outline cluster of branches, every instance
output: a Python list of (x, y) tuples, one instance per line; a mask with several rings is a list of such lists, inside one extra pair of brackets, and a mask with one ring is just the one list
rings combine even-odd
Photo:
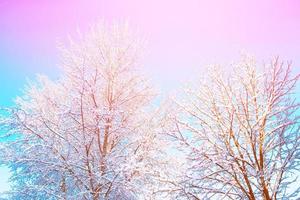
[[(61, 48), (63, 77), (56, 81), (52, 81), (44, 76), (38, 76), (38, 83), (33, 83), (28, 86), (23, 97), (17, 98), (15, 108), (6, 110), (11, 114), (3, 122), (2, 128), (8, 130), (7, 137), (12, 135), (16, 138), (9, 141), (3, 142), (2, 162), (7, 163), (13, 170), (13, 185), (10, 199), (133, 199), (140, 195), (152, 191), (147, 187), (140, 187), (141, 182), (149, 184), (153, 181), (150, 177), (151, 174), (156, 175), (161, 169), (157, 167), (164, 165), (163, 153), (155, 154), (158, 144), (162, 149), (164, 145), (155, 134), (158, 130), (157, 123), (158, 119), (154, 118), (155, 112), (151, 114), (146, 111), (154, 94), (146, 79), (138, 74), (139, 55), (142, 47), (142, 41), (138, 41), (128, 29), (127, 25), (108, 27), (101, 24), (95, 28), (78, 44), (71, 41), (69, 48)], [(146, 188), (150, 191), (142, 191)]]
[(178, 144), (180, 149), (187, 151), (186, 158), (189, 165), (179, 185), (184, 188), (179, 195), (183, 194), (189, 199), (247, 199), (251, 200), (260, 199), (268, 200), (297, 198), (300, 188), (296, 181), (299, 174), (300, 143), (299, 104), (293, 98), (293, 92), (299, 76), (291, 77), (291, 64), (286, 65), (277, 58), (260, 70), (252, 57), (245, 56), (240, 63), (233, 67), (233, 73), (227, 74), (217, 67), (212, 67), (207, 77), (203, 78), (194, 86), (185, 89), (183, 98), (179, 101), (175, 100), (175, 114), (169, 115), (173, 123), (171, 124), (172, 130), (169, 134)]
[(138, 72), (139, 60), (144, 43), (133, 33), (129, 31), (127, 25), (109, 27), (101, 24), (96, 26), (78, 43), (71, 41), (68, 48), (61, 47), (62, 54), (61, 65), (63, 74), (56, 82), (40, 75), (37, 82), (29, 84), (22, 97), (16, 98), (16, 106), (2, 110), (8, 114), (1, 119), (1, 130), (7, 132), (1, 142), (1, 162), (12, 169), (11, 190), (8, 194), (9, 199), (171, 199), (261, 199), (268, 200), (297, 198), (300, 186), (290, 187), (295, 181), (295, 173), (299, 173), (300, 141), (298, 104), (292, 96), (299, 76), (292, 77), (290, 64), (285, 64), (275, 59), (261, 71), (252, 58), (244, 57), (234, 68), (233, 73), (227, 74), (215, 67), (194, 86), (187, 87), (182, 96), (171, 100), (171, 104), (155, 108), (150, 104), (156, 95), (147, 80)]

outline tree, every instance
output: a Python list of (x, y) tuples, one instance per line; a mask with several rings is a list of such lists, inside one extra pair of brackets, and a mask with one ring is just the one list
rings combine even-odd
[[(92, 28), (89, 34), (83, 37), (78, 44), (71, 40), (68, 48), (61, 47), (62, 54), (61, 65), (64, 74), (56, 81), (52, 81), (44, 76), (39, 76), (37, 83), (31, 83), (25, 91), (24, 96), (17, 98), (15, 107), (7, 110), (10, 115), (2, 120), (2, 128), (7, 130), (7, 137), (13, 135), (14, 139), (2, 143), (3, 162), (11, 167), (13, 174), (13, 189), (10, 199), (134, 199), (152, 192), (146, 186), (155, 182), (154, 175), (162, 169), (163, 164), (162, 154), (159, 150), (165, 146), (158, 137), (159, 121), (155, 119), (155, 113), (148, 109), (154, 94), (146, 79), (138, 73), (139, 60), (143, 42), (134, 33), (130, 32), (127, 25), (116, 25), (108, 27), (102, 23)], [(146, 187), (139, 187), (142, 183)]]
[(187, 153), (186, 159), (189, 166), (185, 173), (177, 184), (179, 198), (194, 199), (247, 199), (251, 200), (260, 199), (268, 200), (296, 198), (300, 190), (299, 185), (289, 188), (299, 174), (300, 143), (299, 110), (299, 105), (293, 97), (294, 88), (300, 76), (291, 77), (291, 64), (281, 63), (277, 57), (269, 64), (264, 66), (264, 70), (260, 70), (258, 65), (252, 57), (245, 56), (240, 63), (236, 64), (232, 73), (224, 72), (218, 67), (211, 68), (209, 75), (197, 82), (196, 87), (189, 87), (185, 89), (183, 100), (175, 100), (175, 114), (168, 116), (173, 122), (172, 128), (168, 134), (177, 142), (178, 148)]

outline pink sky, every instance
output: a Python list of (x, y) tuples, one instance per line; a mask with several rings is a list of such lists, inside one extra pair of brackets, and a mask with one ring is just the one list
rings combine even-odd
[(195, 71), (207, 64), (236, 61), (241, 50), (244, 50), (266, 60), (274, 55), (280, 55), (283, 59), (292, 60), (296, 65), (300, 65), (300, 1), (295, 0), (243, 1), (239, 0), (233, 1), (211, 0), (207, 1), (195, 0), (153, 0), (149, 1), (141, 0), (129, 0), (125, 1), (119, 0), (93, 0), (89, 1), (69, 0), (65, 1), (57, 0), (48, 1), (28, 0), (21, 1), (13, 0), (0, 0), (0, 42), (4, 44), (4, 49), (11, 57), (23, 59), (29, 63), (22, 66), (13, 66), (17, 69), (30, 70), (35, 73), (40, 72), (48, 73), (51, 69), (55, 70), (58, 62), (56, 49), (57, 41), (64, 41), (68, 35), (75, 35), (77, 27), (84, 30), (99, 19), (103, 19), (109, 22), (115, 20), (122, 20), (127, 19), (134, 28), (138, 28), (149, 40), (148, 51), (146, 56), (145, 65), (146, 70), (152, 74), (158, 82), (167, 82), (171, 84), (188, 77)]

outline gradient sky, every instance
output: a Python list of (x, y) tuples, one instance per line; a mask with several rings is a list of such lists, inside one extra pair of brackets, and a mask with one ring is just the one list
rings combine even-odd
[[(151, 76), (158, 87), (165, 91), (169, 91), (177, 87), (179, 83), (193, 77), (207, 64), (220, 63), (230, 63), (238, 59), (241, 51), (245, 51), (255, 55), (260, 59), (267, 61), (273, 56), (279, 55), (282, 59), (293, 61), (295, 72), (300, 72), (300, 1), (294, 0), (253, 0), (249, 1), (237, 0), (147, 0), (47, 0), (0, 0), (0, 105), (11, 105), (14, 97), (19, 94), (27, 78), (32, 79), (36, 73), (42, 73), (54, 78), (58, 76), (58, 53), (56, 49), (57, 43), (66, 41), (68, 35), (76, 35), (76, 28), (85, 31), (92, 24), (102, 19), (108, 22), (124, 20), (128, 20), (131, 26), (138, 30), (148, 38), (148, 46), (146, 56), (144, 60), (145, 70)], [(0, 191), (6, 189), (7, 170), (3, 168), (0, 171)]]

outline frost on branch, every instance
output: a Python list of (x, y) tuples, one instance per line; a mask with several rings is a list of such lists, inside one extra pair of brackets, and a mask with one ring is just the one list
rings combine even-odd
[(277, 58), (273, 60), (261, 70), (253, 58), (245, 56), (233, 69), (232, 73), (227, 74), (217, 67), (211, 68), (208, 77), (204, 77), (195, 85), (185, 89), (184, 98), (175, 101), (175, 112), (169, 116), (173, 123), (168, 134), (176, 143), (178, 148), (187, 154), (188, 168), (177, 185), (178, 199), (262, 199), (267, 200), (274, 199), (296, 199), (299, 192), (299, 185), (293, 188), (288, 188), (296, 179), (299, 172), (300, 145), (299, 112), (299, 105), (293, 97), (294, 88), (300, 75), (293, 77), (291, 73), (291, 65), (282, 62)]
[(146, 79), (139, 75), (138, 71), (140, 54), (144, 43), (133, 33), (129, 31), (127, 25), (116, 25), (109, 27), (101, 23), (93, 27), (91, 31), (77, 43), (70, 41), (70, 45), (66, 48), (62, 47), (61, 67), (64, 74), (56, 81), (52, 81), (44, 76), (39, 76), (36, 83), (31, 83), (27, 88), (23, 96), (17, 98), (15, 107), (11, 109), (9, 117), (2, 121), (2, 128), (8, 127), (7, 136), (11, 135), (16, 138), (8, 142), (2, 142), (3, 161), (10, 166), (13, 172), (12, 183), (13, 187), (9, 199), (135, 199), (143, 195), (148, 197), (154, 192), (147, 187), (147, 183), (156, 184), (155, 176), (160, 166), (164, 164), (159, 148), (164, 149), (164, 145), (157, 136), (159, 123), (150, 112), (145, 113), (145, 108), (149, 106), (154, 94)]

